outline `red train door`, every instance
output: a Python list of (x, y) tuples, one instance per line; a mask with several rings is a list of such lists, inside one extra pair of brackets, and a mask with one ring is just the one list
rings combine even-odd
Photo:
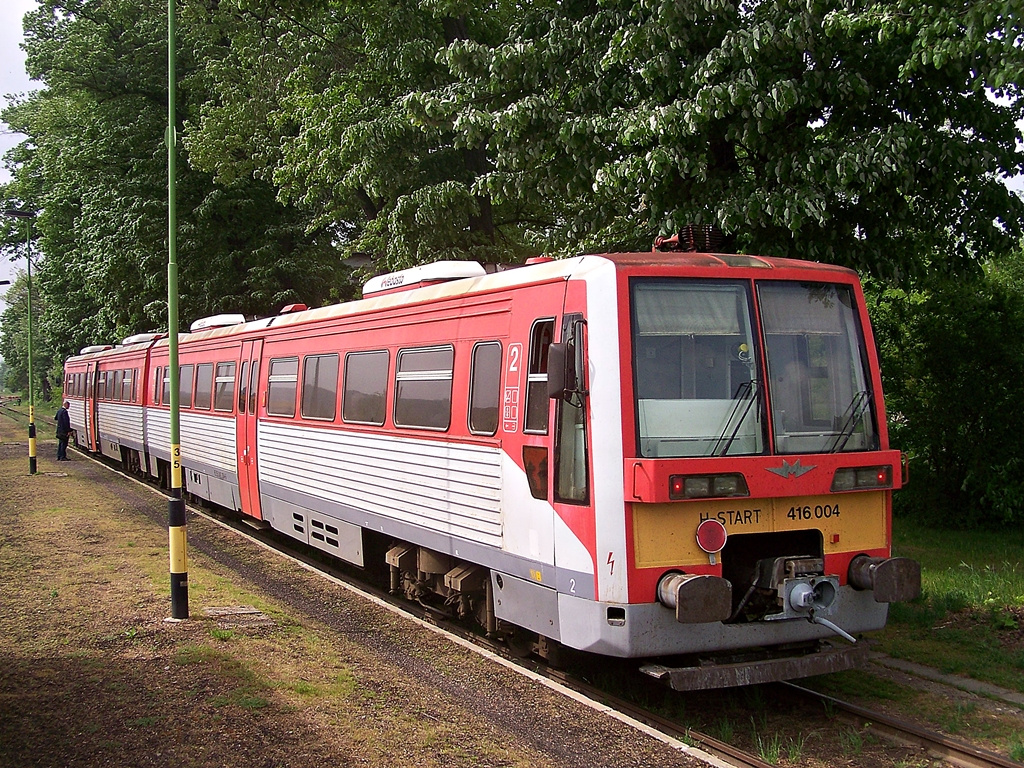
[(242, 513), (262, 519), (258, 484), (257, 429), (259, 402), (258, 398), (262, 348), (262, 339), (242, 342), (238, 395), (238, 417), (236, 421), (236, 440), (238, 475)]
[(87, 363), (84, 422), (85, 420), (85, 444), (91, 452), (99, 449), (97, 430), (97, 423), (96, 386), (98, 375), (98, 363)]

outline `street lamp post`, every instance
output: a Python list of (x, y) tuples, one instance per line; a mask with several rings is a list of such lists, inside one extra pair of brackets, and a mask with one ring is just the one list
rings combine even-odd
[(31, 220), (35, 218), (35, 213), (18, 209), (9, 209), (4, 211), (4, 215), (25, 220), (26, 226), (27, 274), (28, 318), (27, 322), (28, 338), (28, 381), (29, 415), (28, 435), (29, 439), (29, 473), (34, 475), (37, 471), (36, 435), (34, 415), (33, 358), (32, 301)]

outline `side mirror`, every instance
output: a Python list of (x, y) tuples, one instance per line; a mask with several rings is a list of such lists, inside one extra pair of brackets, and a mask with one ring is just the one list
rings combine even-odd
[(551, 343), (548, 348), (547, 375), (548, 398), (555, 399), (564, 397), (567, 387), (568, 376), (567, 365), (568, 359), (566, 343)]
[(583, 334), (585, 322), (581, 315), (568, 315), (563, 326), (563, 342), (550, 344), (548, 350), (548, 364), (547, 369), (549, 398), (567, 398), (573, 394), (586, 394), (583, 390), (585, 364), (583, 352)]

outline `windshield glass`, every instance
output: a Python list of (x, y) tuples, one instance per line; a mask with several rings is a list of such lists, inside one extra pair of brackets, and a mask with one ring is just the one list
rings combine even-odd
[(776, 449), (777, 453), (813, 453), (877, 449), (878, 442), (870, 385), (865, 374), (863, 344), (855, 309), (853, 293), (849, 286), (825, 284), (772, 282), (760, 282), (757, 287), (765, 339), (768, 376)]
[(749, 283), (734, 281), (697, 281), (673, 279), (636, 279), (632, 284), (634, 369), (641, 457), (676, 457), (762, 454), (765, 444), (762, 408), (763, 395), (756, 376), (757, 366), (751, 321)]

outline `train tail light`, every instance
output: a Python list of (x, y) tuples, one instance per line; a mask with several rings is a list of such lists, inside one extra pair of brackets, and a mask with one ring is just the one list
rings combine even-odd
[(729, 474), (707, 475), (694, 476), (672, 475), (669, 479), (669, 499), (715, 498), (728, 497), (742, 497), (749, 496), (749, 491), (743, 474)]
[(856, 490), (879, 489), (892, 488), (892, 465), (884, 465), (884, 466), (841, 468), (835, 471), (831, 487), (831, 492), (839, 492)]

